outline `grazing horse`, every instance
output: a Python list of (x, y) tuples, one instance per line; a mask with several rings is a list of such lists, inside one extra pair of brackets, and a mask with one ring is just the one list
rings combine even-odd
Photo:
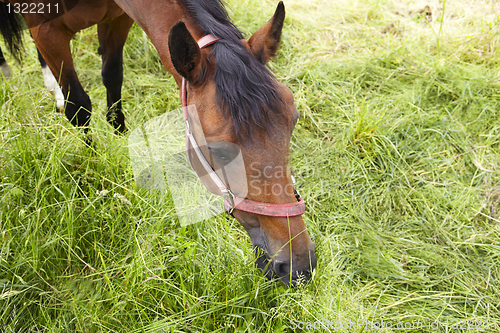
[[(69, 43), (76, 32), (98, 24), (99, 52), (102, 56), (102, 78), (107, 91), (108, 112), (107, 118), (118, 133), (126, 130), (121, 104), (121, 88), (123, 79), (122, 50), (130, 29), (134, 21), (145, 31), (156, 48), (165, 69), (173, 75), (182, 92), (183, 105), (195, 105), (207, 144), (203, 150), (211, 155), (209, 169), (214, 167), (214, 160), (227, 159), (230, 154), (221, 143), (230, 143), (239, 146), (245, 164), (248, 192), (241, 204), (235, 204), (228, 209), (246, 230), (251, 238), (258, 268), (269, 278), (278, 277), (285, 285), (293, 286), (300, 280), (309, 280), (316, 265), (315, 249), (302, 219), (303, 201), (298, 202), (289, 168), (290, 138), (299, 114), (295, 106), (292, 93), (286, 86), (278, 82), (265, 65), (275, 56), (279, 46), (285, 15), (284, 5), (280, 1), (273, 17), (248, 39), (244, 39), (241, 32), (231, 22), (220, 0), (80, 0), (62, 16), (56, 17), (40, 14), (22, 13), (37, 47), (60, 85), (66, 100), (65, 113), (71, 124), (88, 129), (92, 109), (90, 99), (81, 86), (74, 68)], [(192, 154), (193, 167), (199, 166), (203, 156)], [(227, 185), (222, 184), (218, 189), (231, 193)], [(19, 4), (19, 0), (8, 0), (12, 6)], [(61, 0), (43, 1), (57, 3)], [(203, 42), (208, 37), (209, 43)]]

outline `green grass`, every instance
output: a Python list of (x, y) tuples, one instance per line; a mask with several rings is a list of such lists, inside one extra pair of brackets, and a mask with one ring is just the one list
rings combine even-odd
[[(57, 112), (52, 98), (44, 89), (33, 43), (28, 43), (23, 65), (15, 65), (12, 79), (0, 85), (0, 332), (267, 332), (308, 331), (307, 324), (327, 320), (333, 324), (320, 331), (363, 332), (398, 332), (394, 329), (352, 326), (337, 330), (332, 326), (365, 321), (414, 324), (407, 332), (437, 332), (430, 327), (418, 328), (415, 323), (449, 322), (440, 332), (497, 332), (500, 327), (500, 205), (500, 69), (500, 32), (497, 1), (447, 1), (444, 13), (438, 1), (357, 0), (353, 1), (288, 0), (282, 48), (270, 68), (293, 91), (301, 117), (292, 139), (292, 163), (301, 193), (308, 204), (304, 219), (317, 248), (318, 268), (309, 284), (293, 289), (265, 280), (253, 265), (249, 238), (235, 220), (222, 216), (181, 229), (170, 196), (136, 187), (127, 154), (127, 137), (117, 137), (104, 119), (106, 92), (102, 86), (95, 28), (78, 35), (72, 45), (79, 77), (94, 103), (92, 130), (96, 150), (85, 148), (82, 135)], [(162, 67), (154, 49), (141, 30), (134, 25), (125, 52), (124, 107), (130, 129), (151, 118), (179, 107), (178, 87)], [(275, 1), (230, 1), (229, 9), (235, 23), (248, 35), (266, 22), (275, 9)]]

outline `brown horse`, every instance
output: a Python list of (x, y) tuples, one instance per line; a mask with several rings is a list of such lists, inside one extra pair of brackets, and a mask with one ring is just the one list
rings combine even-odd
[[(238, 145), (244, 160), (247, 182), (250, 186), (246, 198), (249, 202), (270, 204), (279, 207), (296, 202), (289, 165), (290, 138), (299, 115), (291, 92), (285, 85), (278, 82), (264, 65), (277, 54), (285, 15), (284, 5), (280, 2), (273, 17), (248, 39), (244, 39), (240, 31), (232, 24), (219, 0), (72, 0), (72, 9), (59, 16), (37, 13), (21, 12), (29, 27), (36, 45), (61, 87), (66, 99), (65, 113), (71, 123), (87, 130), (91, 113), (91, 102), (80, 83), (74, 68), (70, 48), (70, 41), (77, 32), (93, 25), (98, 24), (99, 52), (102, 56), (102, 79), (107, 90), (108, 120), (119, 133), (126, 130), (121, 104), (121, 88), (123, 79), (122, 50), (130, 29), (134, 21), (143, 29), (152, 41), (166, 70), (172, 74), (180, 87), (183, 78), (187, 81), (185, 96), (190, 105), (195, 105), (207, 140), (207, 147), (214, 160), (226, 158), (228, 153), (220, 143), (226, 142)], [(250, 235), (253, 244), (257, 267), (269, 278), (277, 276), (287, 285), (295, 285), (299, 279), (309, 279), (316, 264), (315, 250), (300, 214), (289, 217), (241, 210), (236, 206), (232, 213)], [(18, 8), (23, 3), (41, 3), (37, 1), (4, 0), (4, 15), (15, 15), (6, 9)], [(209, 34), (217, 38), (217, 42), (201, 49), (196, 41)], [(54, 7), (61, 0), (45, 1)]]

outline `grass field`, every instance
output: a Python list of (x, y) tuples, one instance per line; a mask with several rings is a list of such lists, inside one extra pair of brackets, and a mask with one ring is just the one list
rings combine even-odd
[[(310, 283), (293, 289), (265, 279), (253, 265), (250, 239), (234, 219), (222, 216), (183, 228), (179, 225), (171, 198), (163, 192), (136, 187), (128, 158), (127, 137), (117, 137), (105, 120), (106, 92), (100, 81), (100, 63), (95, 27), (79, 34), (72, 45), (79, 77), (94, 103), (92, 130), (96, 151), (84, 147), (83, 136), (56, 109), (51, 95), (45, 91), (33, 43), (28, 40), (23, 64), (14, 64), (11, 81), (0, 83), (0, 332), (270, 332), (309, 331), (356, 332), (396, 332), (398, 324), (409, 332), (498, 332), (500, 328), (500, 83), (500, 5), (496, 0), (426, 1), (381, 0), (285, 0), (287, 14), (280, 56), (269, 66), (294, 93), (301, 118), (292, 137), (292, 162), (298, 185), (307, 203), (304, 219), (316, 245), (318, 266)], [(134, 26), (125, 49), (124, 107), (129, 128), (134, 128), (155, 116), (180, 107), (177, 85), (159, 62), (156, 51), (140, 29)], [(249, 36), (273, 14), (276, 1), (229, 0), (228, 9), (236, 24)]]

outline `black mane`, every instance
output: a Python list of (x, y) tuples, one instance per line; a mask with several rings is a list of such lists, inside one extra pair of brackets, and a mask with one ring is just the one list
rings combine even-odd
[(274, 76), (268, 69), (251, 55), (239, 40), (243, 38), (241, 33), (230, 20), (221, 0), (183, 0), (184, 7), (202, 30), (206, 34), (211, 34), (221, 39), (214, 44), (212, 52), (215, 56), (217, 65), (214, 75), (218, 103), (221, 107), (225, 118), (231, 116), (236, 135), (250, 134), (252, 124), (267, 129), (271, 128), (270, 112), (277, 114), (281, 109), (282, 99), (276, 87)]

